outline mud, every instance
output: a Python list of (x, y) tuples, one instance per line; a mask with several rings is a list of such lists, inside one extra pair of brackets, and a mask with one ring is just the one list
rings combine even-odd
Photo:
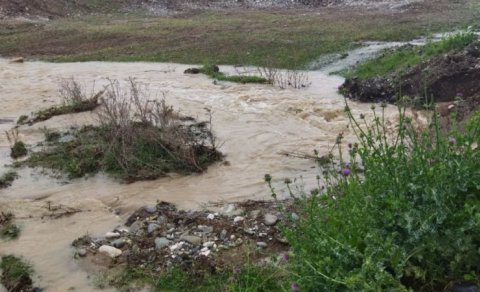
[(480, 51), (480, 42), (478, 41), (473, 43), (461, 52), (448, 54), (432, 58), (432, 59), (414, 67), (403, 73), (395, 73), (388, 76), (364, 80), (354, 78), (346, 80), (341, 89), (345, 96), (352, 99), (364, 102), (375, 102), (384, 101), (393, 103), (400, 98), (399, 93), (403, 96), (408, 96), (422, 104), (429, 100), (436, 102), (452, 102), (460, 97), (473, 102), (480, 91)]

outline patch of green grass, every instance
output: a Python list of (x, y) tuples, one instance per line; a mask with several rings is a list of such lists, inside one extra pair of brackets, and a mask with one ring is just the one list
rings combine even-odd
[(221, 81), (226, 81), (240, 83), (244, 84), (249, 83), (265, 84), (270, 82), (268, 80), (260, 76), (244, 75), (226, 75), (225, 73), (218, 71), (218, 67), (214, 65), (209, 64), (205, 64), (201, 69), (200, 67), (200, 72), (211, 77), (212, 78)]
[[(468, 280), (480, 284), (480, 171), (480, 150), (477, 146), (480, 141), (480, 113), (474, 114), (462, 132), (455, 131), (444, 133), (435, 114), (429, 129), (416, 130), (404, 107), (399, 108), (400, 116), (395, 135), (391, 137), (382, 112), (377, 112), (374, 120), (370, 122), (354, 117), (347, 107), (351, 129), (357, 136), (358, 142), (347, 146), (339, 135), (336, 146), (341, 165), (325, 169), (325, 175), (318, 180), (327, 187), (313, 190), (309, 197), (305, 193), (292, 194), (299, 198), (297, 207), (301, 220), (292, 228), (286, 228), (286, 235), (293, 251), (289, 268), (293, 281), (297, 282), (301, 291), (443, 291), (456, 281)], [(271, 185), (271, 176), (266, 176), (267, 182)], [(350, 152), (349, 159), (345, 155), (346, 150)]]
[(396, 13), (393, 18), (391, 12), (368, 10), (328, 8), (301, 10), (266, 10), (210, 11), (174, 17), (156, 17), (141, 15), (112, 15), (86, 16), (55, 20), (33, 26), (14, 26), (4, 31), (0, 29), (0, 55), (7, 56), (21, 55), (61, 62), (82, 61), (135, 61), (193, 63), (201, 65), (205, 59), (217, 64), (239, 64), (264, 66), (267, 59), (275, 60), (275, 67), (293, 69), (302, 68), (322, 55), (341, 52), (357, 47), (359, 42), (368, 40), (391, 41), (410, 40), (419, 36), (478, 24), (478, 6), (470, 6), (462, 1), (448, 3), (435, 3), (435, 9), (425, 8), (420, 11)]
[(345, 77), (357, 77), (362, 79), (366, 79), (380, 76), (384, 76), (390, 73), (407, 69), (433, 57), (453, 51), (461, 50), (477, 39), (477, 35), (470, 31), (462, 32), (446, 37), (438, 42), (429, 42), (424, 46), (408, 46), (393, 50), (391, 49), (386, 50), (382, 55), (359, 65), (352, 70), (344, 72)]
[(166, 271), (159, 273), (140, 268), (136, 268), (126, 267), (120, 274), (112, 276), (104, 276), (96, 280), (97, 286), (104, 288), (110, 286), (118, 287), (121, 291), (128, 291), (129, 287), (140, 287), (144, 286), (151, 287), (152, 291), (227, 291), (231, 292), (252, 291), (283, 291), (285, 283), (284, 274), (278, 268), (271, 266), (258, 266), (251, 264), (247, 264), (232, 269), (226, 268), (213, 272), (205, 272), (193, 271), (189, 272), (178, 267), (174, 267)]
[(16, 178), (18, 178), (18, 174), (16, 172), (12, 171), (9, 171), (0, 176), (0, 189), (9, 187)]
[(25, 156), (28, 154), (28, 151), (24, 142), (20, 141), (18, 141), (14, 143), (15, 144), (11, 147), (11, 151), (10, 156), (15, 159)]
[(21, 230), (20, 229), (16, 224), (12, 223), (9, 223), (4, 226), (0, 226), (0, 238), (8, 240), (12, 240), (18, 238), (20, 234)]
[(0, 269), (2, 272), (0, 279), (4, 287), (9, 291), (31, 291), (32, 287), (32, 281), (31, 277), (33, 273), (33, 269), (30, 264), (24, 262), (21, 258), (11, 255), (2, 256), (0, 263)]

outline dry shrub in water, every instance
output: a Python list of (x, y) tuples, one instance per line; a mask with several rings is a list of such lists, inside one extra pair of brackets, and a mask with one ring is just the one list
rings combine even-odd
[(192, 171), (200, 171), (204, 170), (206, 162), (219, 159), (219, 154), (216, 150), (214, 137), (210, 130), (205, 128), (205, 123), (186, 125), (182, 122), (181, 116), (170, 106), (166, 104), (165, 99), (158, 100), (150, 98), (148, 86), (141, 84), (130, 78), (128, 82), (128, 89), (122, 88), (118, 81), (110, 81), (98, 112), (98, 119), (104, 130), (105, 140), (108, 144), (105, 152), (110, 154), (110, 167), (119, 166), (125, 173), (130, 173), (132, 169), (146, 168), (152, 170), (156, 173), (164, 168), (169, 168), (164, 165), (156, 165), (153, 161), (160, 156), (167, 157), (170, 163), (174, 163)]
[(298, 70), (282, 70), (278, 69), (275, 65), (275, 61), (271, 60), (265, 60), (265, 65), (257, 68), (257, 69), (261, 76), (269, 81), (269, 83), (276, 85), (282, 89), (291, 88), (298, 89), (305, 88), (311, 85), (308, 74), (306, 72)]

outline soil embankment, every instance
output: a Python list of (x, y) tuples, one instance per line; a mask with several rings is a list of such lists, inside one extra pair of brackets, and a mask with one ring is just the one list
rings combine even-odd
[[(459, 119), (463, 120), (480, 105), (480, 50), (480, 40), (471, 44), (461, 51), (437, 56), (410, 69), (405, 72), (399, 72), (380, 77), (363, 80), (358, 78), (348, 78), (339, 90), (348, 98), (363, 102), (385, 102), (394, 103), (404, 96), (411, 98), (416, 105), (422, 106), (428, 101), (432, 101), (438, 104), (441, 116), (448, 116), (453, 109), (459, 109)], [(458, 105), (451, 105), (456, 101), (461, 101), (464, 106)]]

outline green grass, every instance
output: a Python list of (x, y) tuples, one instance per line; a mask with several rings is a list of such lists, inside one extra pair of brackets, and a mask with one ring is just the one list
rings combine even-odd
[(0, 269), (2, 272), (0, 279), (1, 283), (7, 288), (7, 291), (31, 291), (32, 287), (32, 282), (31, 277), (33, 273), (33, 269), (30, 264), (24, 262), (21, 258), (11, 255), (2, 256), (0, 263)]
[(433, 57), (453, 51), (457, 51), (462, 49), (477, 39), (477, 37), (472, 31), (465, 31), (446, 37), (438, 42), (428, 42), (425, 46), (411, 47), (413, 46), (402, 47), (398, 49), (388, 49), (380, 56), (359, 65), (352, 70), (344, 72), (342, 73), (347, 77), (357, 77), (362, 79), (366, 79), (380, 76), (384, 76), (390, 73), (405, 70), (420, 63), (428, 60)]
[(398, 13), (393, 16), (388, 12), (325, 8), (313, 10), (256, 10), (203, 12), (175, 17), (153, 17), (139, 14), (88, 16), (54, 20), (47, 23), (27, 25), (11, 25), (4, 29), (0, 29), (0, 55), (7, 56), (20, 55), (60, 62), (81, 61), (138, 61), (192, 63), (201, 64), (206, 60), (215, 64), (239, 64), (263, 66), (269, 60), (268, 64), (281, 68), (303, 68), (310, 62), (325, 54), (342, 52), (358, 46), (358, 42), (369, 40), (389, 41), (394, 40), (406, 40), (436, 32), (449, 31), (469, 25), (479, 24), (478, 15), (479, 7), (462, 1), (448, 4), (436, 4), (435, 9), (425, 9), (420, 12), (410, 13)]
[(260, 76), (248, 75), (227, 75), (223, 72), (217, 71), (215, 65), (205, 64), (201, 69), (200, 67), (200, 72), (214, 79), (221, 81), (226, 81), (240, 83), (244, 84), (249, 83), (266, 84), (270, 82), (270, 81)]
[(4, 239), (5, 240), (11, 240), (15, 239), (19, 237), (21, 231), (19, 227), (13, 223), (9, 223), (4, 226), (0, 226), (0, 238)]
[(97, 278), (95, 282), (97, 287), (104, 288), (111, 286), (118, 288), (121, 291), (127, 291), (133, 285), (137, 285), (151, 287), (152, 291), (209, 291), (213, 292), (220, 291), (236, 292), (257, 291), (283, 291), (285, 283), (284, 273), (279, 271), (276, 267), (270, 266), (259, 266), (251, 264), (244, 264), (236, 268), (223, 268), (214, 272), (187, 271), (178, 267), (174, 267), (160, 273), (150, 271), (144, 268), (136, 268), (126, 267), (120, 274), (114, 275), (104, 275)]
[(11, 147), (11, 151), (10, 156), (15, 159), (23, 157), (27, 155), (28, 153), (28, 151), (24, 142), (20, 141), (18, 141), (14, 143), (15, 144)]
[[(400, 118), (394, 138), (387, 138), (388, 132), (381, 109), (372, 121), (363, 121), (363, 117), (353, 117), (347, 106), (351, 129), (357, 134), (358, 142), (350, 146), (339, 135), (336, 146), (341, 167), (327, 168), (324, 176), (319, 178), (319, 182), (326, 185), (326, 189), (318, 188), (310, 194), (291, 192), (297, 199), (297, 210), (301, 218), (294, 228), (286, 228), (285, 232), (293, 251), (289, 268), (291, 278), (304, 291), (444, 291), (454, 282), (465, 280), (480, 283), (480, 162), (480, 112), (475, 113), (462, 132), (455, 131), (444, 133), (437, 119), (426, 130), (416, 130), (411, 120), (405, 116), (405, 108), (400, 108)], [(271, 177), (266, 175), (267, 182), (271, 184)]]
[(12, 171), (9, 171), (0, 176), (0, 189), (9, 187), (16, 178), (18, 178), (18, 174), (16, 172)]

